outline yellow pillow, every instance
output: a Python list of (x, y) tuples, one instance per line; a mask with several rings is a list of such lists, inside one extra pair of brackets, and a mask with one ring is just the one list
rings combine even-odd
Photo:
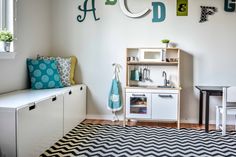
[(76, 84), (74, 78), (75, 69), (77, 61), (77, 58), (74, 56), (69, 57), (71, 58), (71, 66), (70, 79), (71, 84), (74, 85)]

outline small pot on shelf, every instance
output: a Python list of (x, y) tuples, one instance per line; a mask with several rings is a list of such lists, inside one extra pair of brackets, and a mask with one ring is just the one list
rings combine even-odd
[(169, 47), (169, 43), (164, 43), (166, 49), (167, 48)]
[(166, 39), (164, 39), (160, 41), (165, 45), (165, 48), (168, 48), (170, 40)]

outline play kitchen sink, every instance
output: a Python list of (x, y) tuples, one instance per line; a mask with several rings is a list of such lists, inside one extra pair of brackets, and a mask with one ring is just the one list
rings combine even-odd
[(134, 81), (145, 83), (147, 81), (151, 82), (152, 84), (147, 85), (141, 84), (143, 85), (137, 84), (136, 85), (134, 84), (129, 86), (132, 87), (149, 88), (159, 88), (166, 89), (175, 88), (175, 87), (172, 83), (171, 85), (171, 81), (167, 79), (167, 74), (164, 70), (162, 73), (163, 81), (163, 85), (155, 85), (150, 77), (150, 69), (147, 67), (143, 68), (145, 69), (140, 68), (139, 72), (137, 69), (131, 70), (131, 75), (130, 79)]

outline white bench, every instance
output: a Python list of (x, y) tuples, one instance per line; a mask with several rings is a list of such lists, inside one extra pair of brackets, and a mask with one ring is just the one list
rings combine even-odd
[(63, 88), (42, 90), (22, 90), (2, 95), (0, 95), (0, 156), (13, 157), (15, 156), (20, 157), (29, 157), (38, 156), (44, 152), (48, 148), (61, 138), (73, 128), (85, 119), (86, 115), (86, 85), (75, 85), (75, 86)]

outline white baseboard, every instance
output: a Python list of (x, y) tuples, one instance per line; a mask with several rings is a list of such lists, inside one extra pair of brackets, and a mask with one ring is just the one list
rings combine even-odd
[[(113, 119), (113, 115), (88, 115), (87, 114), (86, 119), (90, 119), (105, 120), (111, 120)], [(181, 123), (197, 124), (198, 124), (198, 120), (192, 119), (187, 119), (189, 120), (184, 119), (180, 121), (182, 122)], [(230, 119), (227, 124), (230, 125), (235, 125), (235, 124), (234, 120)], [(123, 120), (124, 119), (123, 115), (118, 115), (119, 120)], [(211, 120), (210, 119), (209, 124), (215, 124), (215, 120)], [(203, 119), (203, 123), (204, 125), (204, 121)]]
[(187, 120), (185, 119), (180, 120), (181, 123), (185, 123), (194, 124), (198, 124), (198, 121), (196, 120), (191, 119)]
[[(105, 120), (112, 120), (113, 119), (113, 115), (88, 115), (87, 114), (86, 119), (90, 119)], [(196, 120), (181, 120), (181, 123), (185, 123), (196, 124), (199, 122)], [(123, 120), (125, 118), (121, 115), (118, 116), (120, 120)]]
[[(112, 120), (113, 119), (113, 115), (88, 115), (87, 114), (86, 119), (92, 119), (105, 120)], [(119, 120), (123, 120), (124, 119), (123, 116), (118, 115)]]
[[(185, 123), (194, 124), (198, 124), (198, 120), (195, 120), (192, 119), (188, 120), (181, 120), (181, 123)], [(235, 125), (235, 121), (233, 119), (229, 119), (227, 123), (229, 125)], [(215, 120), (211, 120), (210, 119), (209, 124), (216, 124), (216, 121)], [(203, 120), (203, 124), (205, 124), (204, 118)]]

